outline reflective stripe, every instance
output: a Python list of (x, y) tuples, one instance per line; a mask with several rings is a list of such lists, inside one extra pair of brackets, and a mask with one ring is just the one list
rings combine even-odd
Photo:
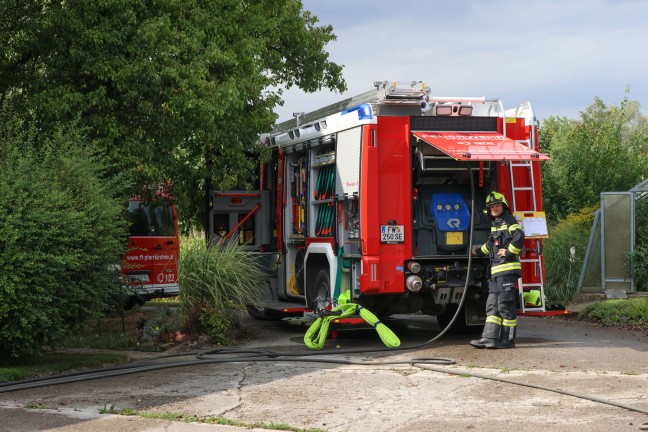
[(511, 270), (521, 270), (521, 263), (517, 262), (513, 262), (515, 263), (508, 263), (495, 266), (494, 265), (491, 269), (491, 275), (492, 275), (506, 271)]
[(518, 224), (513, 224), (509, 227), (509, 231), (522, 230), (522, 227)]
[(508, 225), (504, 224), (497, 227), (491, 227), (491, 233), (497, 232), (500, 231), (509, 231), (509, 229)]
[(502, 323), (503, 325), (504, 326), (509, 327), (513, 327), (517, 326), (517, 319), (512, 320), (504, 319)]
[(489, 252), (488, 248), (486, 244), (485, 244), (481, 246), (481, 252), (485, 254), (486, 255), (490, 254), (489, 253)]
[(514, 254), (519, 254), (521, 251), (521, 249), (516, 247), (511, 243), (508, 247), (509, 252), (513, 253)]
[(500, 317), (496, 316), (488, 316), (486, 319), (486, 323), (491, 323), (499, 325), (502, 325), (502, 320)]

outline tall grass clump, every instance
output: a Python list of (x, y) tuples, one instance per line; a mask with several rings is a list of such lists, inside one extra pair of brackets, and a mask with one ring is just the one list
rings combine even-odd
[(185, 322), (185, 330), (190, 333), (206, 332), (218, 343), (225, 344), (229, 342), (226, 334), (230, 330), (240, 327), (240, 314), (247, 304), (258, 305), (261, 291), (267, 282), (264, 274), (257, 262), (254, 255), (235, 242), (223, 244), (208, 244), (202, 234), (193, 232), (181, 239), (179, 278), (181, 289), (181, 306)]
[[(584, 258), (596, 207), (588, 207), (559, 221), (556, 225), (549, 230), (549, 238), (544, 241), (544, 252), (546, 275), (546, 282), (545, 293), (550, 301), (567, 303), (574, 299)], [(571, 255), (572, 247), (575, 253)]]

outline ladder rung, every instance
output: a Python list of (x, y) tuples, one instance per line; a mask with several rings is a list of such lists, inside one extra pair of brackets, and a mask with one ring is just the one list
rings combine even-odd
[(531, 187), (513, 187), (512, 189), (515, 191), (532, 190), (535, 188)]

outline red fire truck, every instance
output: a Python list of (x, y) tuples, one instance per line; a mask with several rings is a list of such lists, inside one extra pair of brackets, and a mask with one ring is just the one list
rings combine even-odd
[(179, 239), (176, 206), (169, 203), (159, 203), (153, 204), (138, 198), (129, 200), (129, 215), (131, 219), (130, 234), (128, 242), (128, 249), (122, 260), (121, 269), (122, 279), (127, 286), (132, 302), (142, 303), (148, 299), (158, 297), (174, 296), (179, 294), (178, 275)]
[(521, 257), (524, 274), (519, 283), (520, 300), (527, 291), (540, 291), (539, 302), (530, 307), (521, 301), (522, 312), (544, 311), (542, 238), (546, 236), (540, 184), (540, 161), (548, 158), (539, 151), (536, 120), (529, 102), (506, 111), (500, 99), (481, 97), (434, 97), (422, 82), (374, 82), (376, 89), (307, 114), (295, 112), (295, 119), (278, 125), (264, 140), (272, 150), (272, 162), (261, 167), (259, 187), (257, 191), (213, 191), (210, 227), (212, 239), (237, 239), (258, 257), (270, 277), (262, 307), (248, 308), (255, 318), (275, 318), (331, 308), (340, 294), (350, 290), (351, 300), (380, 316), (419, 312), (435, 315), (443, 326), (458, 312), (462, 318), (461, 326), (484, 324), (488, 261), (471, 257), (471, 249), (484, 243), (490, 234), (490, 222), (485, 210), (485, 196), (494, 189), (506, 195), (512, 210), (528, 234)]

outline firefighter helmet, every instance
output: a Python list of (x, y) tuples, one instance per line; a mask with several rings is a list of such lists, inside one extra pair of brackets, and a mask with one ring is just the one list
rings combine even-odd
[(487, 196), (486, 201), (486, 206), (489, 207), (496, 204), (502, 204), (508, 208), (508, 203), (504, 195), (495, 191), (493, 191)]

